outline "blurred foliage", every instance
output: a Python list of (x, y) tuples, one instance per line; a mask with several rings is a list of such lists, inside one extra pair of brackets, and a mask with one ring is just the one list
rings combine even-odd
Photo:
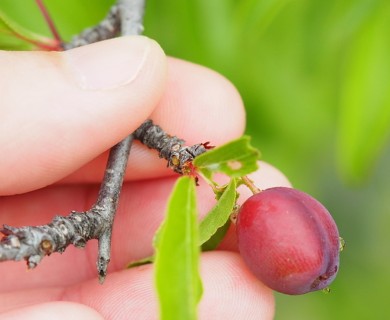
[[(390, 159), (390, 58), (390, 2), (386, 0), (228, 0), (198, 1), (148, 0), (146, 14), (146, 34), (158, 41), (168, 54), (205, 65), (222, 73), (236, 85), (244, 100), (248, 116), (247, 133), (253, 137), (254, 144), (262, 151), (263, 159), (274, 164), (287, 174), (295, 186), (316, 196), (331, 210), (347, 243), (346, 250), (342, 253), (341, 269), (330, 294), (315, 293), (297, 297), (277, 295), (277, 319), (300, 320), (311, 319), (383, 319), (390, 311), (387, 292), (390, 285), (390, 234), (390, 172), (388, 168)], [(65, 40), (86, 26), (95, 24), (104, 16), (113, 0), (69, 0), (65, 2), (45, 0)], [(32, 0), (1, 0), (0, 8), (24, 27), (45, 35), (50, 35)]]
[[(32, 50), (36, 48), (34, 44), (35, 42), (44, 43), (49, 42), (54, 42), (53, 40), (48, 38), (37, 35), (31, 32), (27, 29), (22, 27), (17, 23), (8, 17), (0, 8), (0, 45), (2, 49), (7, 50)], [(30, 41), (26, 41), (27, 38)]]

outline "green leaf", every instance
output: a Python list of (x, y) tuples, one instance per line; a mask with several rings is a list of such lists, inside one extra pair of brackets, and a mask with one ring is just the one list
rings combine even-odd
[(18, 24), (4, 13), (1, 9), (0, 12), (0, 49), (17, 50), (31, 50), (39, 48), (46, 49), (55, 49), (57, 45), (56, 41), (39, 34), (35, 33), (24, 28)]
[(187, 177), (181, 177), (177, 182), (171, 195), (168, 205), (166, 217), (156, 237), (155, 244), (156, 253), (155, 256), (155, 281), (160, 304), (160, 320), (166, 319), (173, 320), (178, 319), (195, 320), (197, 315), (196, 309), (202, 293), (202, 286), (198, 267), (200, 250), (199, 246), (198, 233), (197, 211), (196, 207), (195, 184), (193, 178)]
[[(206, 243), (220, 228), (224, 226), (229, 219), (235, 205), (237, 196), (236, 189), (236, 180), (232, 179), (228, 185), (220, 198), (217, 203), (205, 217), (201, 222), (199, 228), (199, 244), (202, 245)], [(217, 245), (222, 238), (218, 239), (213, 239), (213, 245), (208, 245), (205, 247), (209, 250)], [(219, 236), (224, 236), (223, 232)]]
[(222, 146), (218, 147), (196, 157), (194, 161), (194, 164), (202, 175), (207, 179), (212, 179), (213, 173), (220, 172), (225, 174), (233, 178), (243, 176), (257, 170), (258, 166), (257, 161), (260, 157), (260, 151), (250, 145), (250, 137), (244, 136), (240, 138), (232, 141)]
[(221, 242), (222, 240), (225, 236), (231, 224), (231, 222), (229, 218), (222, 227), (218, 228), (214, 234), (204, 243), (201, 246), (202, 251), (211, 251), (216, 249)]

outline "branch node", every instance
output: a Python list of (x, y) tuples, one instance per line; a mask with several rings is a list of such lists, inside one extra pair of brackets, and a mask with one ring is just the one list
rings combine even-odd
[(196, 144), (192, 146), (183, 146), (185, 141), (174, 136), (168, 134), (159, 126), (154, 124), (152, 120), (146, 120), (134, 133), (134, 138), (138, 140), (149, 148), (157, 150), (160, 158), (165, 158), (168, 162), (168, 167), (180, 174), (192, 174), (193, 169), (191, 165), (195, 157), (205, 152), (211, 148), (208, 142), (204, 143)]

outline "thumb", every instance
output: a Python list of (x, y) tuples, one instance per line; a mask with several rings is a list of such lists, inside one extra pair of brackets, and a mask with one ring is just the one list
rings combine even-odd
[(0, 195), (21, 193), (48, 185), (69, 174), (119, 141), (138, 127), (151, 113), (159, 100), (164, 88), (166, 69), (165, 57), (160, 47), (153, 41), (145, 37), (134, 36), (114, 39), (63, 52), (10, 52), (0, 51), (0, 69), (3, 75), (0, 80), (0, 117), (2, 121), (0, 128), (0, 142), (2, 158), (0, 156)]

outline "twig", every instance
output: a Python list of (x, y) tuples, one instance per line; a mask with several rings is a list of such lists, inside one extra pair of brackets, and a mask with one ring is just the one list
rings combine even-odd
[[(106, 276), (108, 264), (110, 260), (110, 255), (112, 228), (130, 150), (134, 136), (130, 135), (111, 149), (104, 176), (96, 203), (91, 209), (85, 212), (72, 211), (68, 217), (55, 217), (52, 222), (46, 225), (34, 227), (23, 227), (17, 228), (5, 225), (1, 231), (5, 235), (0, 242), (0, 261), (25, 259), (29, 268), (35, 268), (43, 257), (54, 252), (63, 252), (68, 245), (72, 244), (77, 247), (84, 247), (87, 241), (97, 238), (99, 243), (97, 265), (99, 280), (102, 284)], [(123, 35), (128, 35), (132, 32), (139, 32), (143, 29), (138, 26), (142, 23), (144, 0), (135, 0), (133, 1), (120, 1), (112, 7), (108, 16), (113, 19), (108, 22), (102, 22), (92, 30), (102, 30), (102, 25), (106, 30), (108, 23), (118, 27), (120, 17), (136, 17), (135, 26), (130, 28), (128, 19), (123, 24)], [(103, 32), (96, 32), (100, 38), (90, 37), (92, 33), (84, 31), (77, 39), (78, 43), (86, 44), (102, 39)], [(75, 47), (75, 42), (71, 45), (63, 47), (67, 48)], [(115, 32), (104, 34), (111, 37)], [(119, 17), (118, 13), (119, 7), (122, 12)], [(141, 10), (134, 14), (132, 10)]]
[(123, 35), (141, 35), (144, 29), (143, 24), (143, 19), (145, 7), (145, 0), (118, 0), (110, 9), (107, 15), (98, 25), (86, 29), (76, 36), (72, 38), (70, 42), (62, 44), (62, 47), (66, 50), (104, 40), (112, 38), (118, 35), (119, 31)]
[[(35, 268), (45, 256), (57, 252), (62, 252), (71, 244), (79, 248), (83, 248), (90, 239), (99, 239), (97, 266), (99, 279), (102, 284), (107, 274), (107, 269), (110, 258), (112, 228), (129, 154), (133, 139), (137, 139), (150, 148), (157, 150), (160, 156), (168, 161), (168, 165), (176, 172), (182, 174), (193, 174), (192, 159), (211, 148), (207, 143), (197, 144), (190, 147), (183, 146), (184, 140), (169, 135), (151, 121), (147, 120), (133, 133), (113, 147), (110, 151), (109, 157), (97, 200), (90, 210), (83, 212), (72, 211), (70, 215), (65, 217), (56, 216), (50, 224), (33, 227), (28, 226), (17, 228), (5, 225), (1, 231), (5, 235), (0, 241), (0, 261), (25, 259), (29, 268)], [(114, 25), (121, 25), (123, 35), (137, 34), (142, 31), (142, 17), (144, 10), (144, 0), (120, 0), (110, 11), (109, 16), (122, 19), (120, 24), (116, 20)], [(77, 39), (83, 38), (85, 44), (92, 39), (81, 35)]]
[(145, 0), (120, 0), (118, 1), (121, 26), (121, 35), (137, 35), (142, 34), (144, 30), (143, 21), (144, 14), (145, 8)]
[(105, 173), (96, 204), (92, 209), (99, 213), (103, 217), (106, 222), (106, 226), (99, 236), (99, 242), (97, 268), (99, 276), (99, 280), (102, 284), (104, 280), (107, 272), (107, 267), (110, 260), (111, 237), (114, 218), (116, 211), (124, 176), (133, 139), (133, 135), (130, 135), (113, 147), (110, 151)]
[(175, 136), (168, 135), (160, 126), (153, 124), (152, 120), (146, 120), (134, 133), (134, 138), (141, 141), (145, 145), (150, 148), (158, 151), (160, 158), (165, 158), (168, 162), (168, 166), (176, 172), (180, 174), (191, 174), (192, 168), (192, 162), (195, 157), (205, 152), (211, 148), (207, 142), (190, 146), (183, 146), (184, 140), (180, 139)]
[(114, 4), (110, 9), (106, 17), (97, 25), (93, 27), (83, 30), (79, 35), (75, 36), (67, 43), (62, 44), (63, 49), (66, 50), (82, 46), (100, 41), (109, 39), (117, 36), (120, 30), (121, 23), (119, 13), (119, 4)]
[(98, 239), (99, 245), (97, 265), (99, 280), (102, 283), (106, 277), (108, 264), (110, 260), (111, 237), (113, 221), (116, 211), (128, 158), (133, 138), (131, 134), (128, 137), (116, 145), (111, 149), (103, 180), (96, 203), (91, 209), (85, 212), (79, 212), (73, 211), (69, 216), (65, 217), (58, 216), (54, 218), (52, 222), (46, 225), (34, 227), (26, 227), (16, 228), (4, 225), (1, 231), (5, 236), (0, 242), (0, 261), (25, 259), (29, 268), (35, 268), (45, 255), (49, 255), (54, 252), (58, 252), (62, 253), (68, 245), (72, 244), (79, 248), (83, 248), (88, 240), (94, 239)]

